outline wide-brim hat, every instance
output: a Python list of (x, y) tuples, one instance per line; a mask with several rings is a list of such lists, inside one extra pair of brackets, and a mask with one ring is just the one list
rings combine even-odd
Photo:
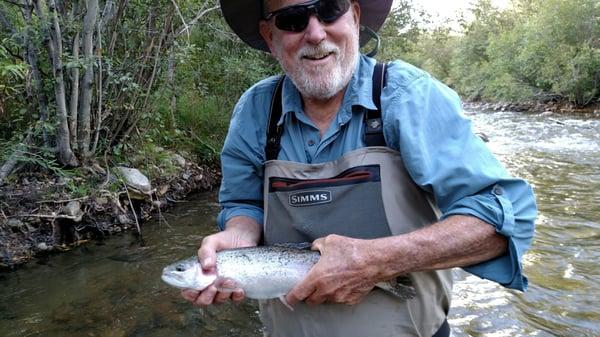
[[(269, 48), (259, 33), (259, 20), (263, 18), (262, 7), (262, 0), (220, 0), (221, 9), (226, 21), (231, 28), (245, 43), (254, 48), (262, 51), (269, 52)], [(361, 12), (360, 24), (376, 32), (380, 29), (389, 13), (393, 0), (359, 0)], [(361, 46), (365, 45), (369, 40), (370, 36), (361, 32), (360, 41)]]

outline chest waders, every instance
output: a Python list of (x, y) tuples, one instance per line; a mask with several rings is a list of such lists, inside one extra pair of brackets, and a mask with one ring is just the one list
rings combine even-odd
[[(276, 160), (283, 128), (277, 125), (281, 115), (281, 79), (273, 98), (267, 136), (264, 190), (265, 221), (264, 226), (264, 241), (266, 245), (289, 242), (310, 242), (330, 234), (337, 234), (355, 238), (370, 239), (407, 233), (437, 222), (439, 213), (431, 197), (413, 182), (406, 170), (399, 153), (385, 146), (381, 120), (380, 95), (385, 79), (385, 66), (378, 64), (373, 75), (373, 96), (378, 110), (365, 110), (365, 147), (347, 153), (335, 161), (318, 164), (308, 164)], [(452, 278), (450, 270), (411, 273), (409, 277), (414, 285), (417, 293), (416, 297), (405, 301), (375, 287), (358, 305), (351, 306), (340, 304), (309, 305), (302, 302), (295, 305), (293, 313), (278, 300), (259, 300), (261, 319), (265, 327), (264, 335), (270, 337), (395, 337), (399, 336), (442, 337), (448, 336), (450, 332), (446, 319), (451, 300)]]

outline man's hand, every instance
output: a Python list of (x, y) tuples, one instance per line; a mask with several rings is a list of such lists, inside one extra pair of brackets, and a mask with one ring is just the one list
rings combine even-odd
[[(252, 219), (245, 217), (235, 217), (228, 222), (224, 231), (205, 237), (198, 252), (198, 257), (204, 271), (210, 272), (215, 271), (216, 267), (217, 252), (224, 249), (247, 247), (256, 246), (260, 238), (262, 231), (261, 227)], [(182, 290), (182, 297), (195, 305), (204, 306), (224, 303), (230, 299), (235, 302), (241, 302), (244, 298), (243, 290), (239, 289), (235, 289), (235, 285), (227, 280), (219, 288), (225, 288), (232, 289), (232, 291), (224, 292), (219, 292), (215, 284), (211, 285), (202, 291), (189, 290)]]
[(291, 305), (303, 300), (310, 304), (333, 303), (342, 303), (350, 305), (359, 303), (364, 296), (368, 294), (379, 280), (380, 275), (379, 266), (372, 264), (371, 257), (373, 253), (371, 240), (361, 240), (335, 235), (330, 235), (313, 241), (312, 249), (321, 251), (321, 258), (311, 270), (304, 280), (295, 286), (286, 297), (286, 301)]

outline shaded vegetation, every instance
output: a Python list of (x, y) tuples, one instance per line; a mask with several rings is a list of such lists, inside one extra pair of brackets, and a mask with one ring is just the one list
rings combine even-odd
[[(540, 101), (565, 101), (577, 106), (583, 106), (600, 103), (600, 3), (596, 0), (571, 1), (567, 0), (513, 0), (507, 9), (496, 9), (489, 0), (479, 0), (474, 3), (470, 12), (474, 20), (460, 20), (461, 28), (458, 33), (447, 26), (417, 31), (400, 50), (400, 57), (426, 70), (453, 87), (466, 98), (471, 100)], [(395, 53), (386, 53), (385, 58), (394, 58)]]

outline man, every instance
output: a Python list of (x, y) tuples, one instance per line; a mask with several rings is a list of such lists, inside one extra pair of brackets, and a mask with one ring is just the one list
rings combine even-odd
[[(285, 298), (294, 309), (293, 313), (277, 300), (259, 302), (265, 336), (449, 336), (446, 318), (450, 305), (452, 278), (449, 268), (458, 267), (511, 288), (524, 290), (527, 284), (519, 261), (531, 242), (536, 211), (534, 196), (527, 182), (510, 177), (473, 132), (469, 121), (462, 116), (460, 101), (454, 92), (422, 71), (400, 61), (389, 64), (384, 77), (374, 75), (375, 61), (359, 54), (359, 46), (365, 42), (359, 25), (378, 31), (389, 12), (392, 1), (304, 0), (221, 0), (224, 16), (236, 34), (252, 47), (272, 53), (286, 73), (278, 93), (279, 77), (265, 79), (248, 90), (237, 103), (222, 154), (223, 179), (220, 194), (222, 209), (217, 222), (223, 231), (204, 238), (198, 254), (204, 269), (215, 269), (216, 251), (228, 248), (287, 242), (313, 242), (312, 248), (321, 251), (321, 258), (306, 277)], [(243, 300), (243, 290), (222, 294), (213, 285), (202, 292), (184, 291), (182, 296), (198, 306)], [(408, 276), (415, 286), (417, 297), (403, 301), (373, 286), (377, 283), (401, 276)], [(377, 142), (368, 135), (380, 133), (384, 136)], [(372, 85), (382, 77), (384, 85)]]

